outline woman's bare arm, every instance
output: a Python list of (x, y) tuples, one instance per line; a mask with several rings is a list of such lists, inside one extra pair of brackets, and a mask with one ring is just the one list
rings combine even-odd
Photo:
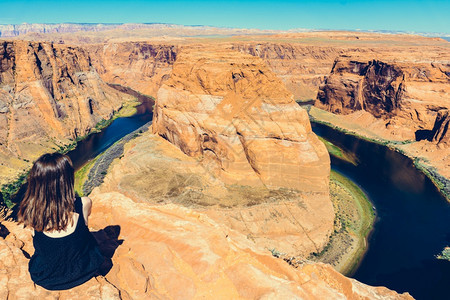
[(88, 217), (90, 216), (91, 212), (92, 204), (92, 200), (88, 197), (82, 197), (81, 200), (82, 200), (83, 210), (83, 214), (85, 221), (85, 223), (88, 227)]

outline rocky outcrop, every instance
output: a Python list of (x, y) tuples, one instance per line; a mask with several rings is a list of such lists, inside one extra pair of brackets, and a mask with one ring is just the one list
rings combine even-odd
[(141, 203), (136, 203), (126, 196), (117, 192), (95, 193), (92, 198), (94, 202), (90, 225), (103, 250), (112, 256), (113, 266), (107, 275), (94, 278), (80, 286), (66, 291), (48, 291), (32, 283), (28, 271), (28, 256), (33, 253), (32, 240), (30, 232), (11, 222), (2, 222), (8, 233), (0, 238), (0, 298), (5, 299), (148, 299), (197, 299), (201, 298), (248, 299), (262, 298), (307, 299), (339, 298), (344, 299), (366, 298), (373, 299), (413, 299), (406, 293), (401, 295), (382, 287), (371, 287), (344, 276), (335, 271), (328, 265), (311, 263), (306, 261), (295, 268), (284, 261), (271, 256), (269, 251), (263, 252), (254, 250), (245, 237), (236, 232), (216, 223), (203, 214), (171, 204), (167, 205), (151, 206)]
[(374, 60), (366, 60), (362, 57), (355, 57), (341, 56), (336, 61), (330, 74), (318, 92), (316, 106), (337, 114), (352, 114), (357, 111), (366, 111), (379, 120), (374, 129), (382, 134), (388, 132), (387, 136), (392, 136), (396, 139), (412, 140), (421, 138), (420, 134), (424, 131), (432, 129), (438, 111), (449, 107), (447, 96), (450, 79), (448, 65), (436, 62), (432, 63), (412, 62), (413, 63)]
[(435, 123), (431, 132), (431, 140), (438, 145), (444, 146), (448, 146), (450, 143), (450, 132), (449, 128), (450, 124), (450, 114), (448, 109), (444, 110), (442, 110), (438, 111), (436, 118)]
[(357, 110), (364, 110), (369, 112), (376, 117), (384, 117), (388, 118), (397, 115), (401, 100), (404, 93), (404, 75), (400, 68), (394, 65), (375, 60), (367, 62), (361, 62), (349, 59), (345, 57), (340, 57), (335, 63), (328, 78), (318, 92), (317, 98), (319, 101), (318, 106), (322, 105), (329, 111), (339, 114), (348, 114)]
[(18, 170), (27, 168), (30, 162), (45, 151), (54, 151), (80, 136), (86, 135), (101, 120), (111, 118), (114, 112), (118, 110), (129, 97), (110, 87), (100, 79), (91, 63), (90, 57), (86, 51), (79, 48), (47, 43), (33, 43), (22, 41), (0, 42), (0, 160), (1, 164), (0, 184), (9, 177), (18, 174)]
[(122, 43), (113, 43), (90, 46), (86, 47), (91, 55), (93, 64), (103, 80), (107, 82), (127, 86), (144, 94), (152, 96), (156, 96), (157, 91), (164, 81), (168, 78), (179, 50), (178, 46), (167, 44), (153, 44), (145, 42), (134, 43), (132, 42), (126, 42)]
[(30, 231), (12, 222), (3, 222), (0, 226), (6, 229), (6, 233), (0, 236), (0, 299), (35, 299), (39, 298), (52, 299), (120, 299), (120, 291), (102, 277), (98, 277), (81, 286), (66, 291), (56, 292), (49, 291), (34, 284), (30, 277), (28, 270), (28, 265), (29, 257), (33, 254), (34, 250)]
[(306, 111), (296, 105), (291, 94), (287, 91), (281, 82), (265, 65), (261, 59), (231, 51), (215, 49), (206, 52), (204, 48), (200, 51), (193, 49), (184, 51), (177, 60), (170, 78), (159, 90), (154, 113), (153, 132), (162, 136), (180, 148), (184, 153), (202, 160), (209, 171), (221, 177), (225, 182), (276, 187), (294, 188), (302, 191), (328, 193), (329, 158), (326, 149), (312, 131)]

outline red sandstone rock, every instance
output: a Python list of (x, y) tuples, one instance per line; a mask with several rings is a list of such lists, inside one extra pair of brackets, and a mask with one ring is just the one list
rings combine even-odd
[(431, 130), (438, 110), (449, 107), (448, 100), (445, 95), (450, 81), (445, 65), (437, 63), (413, 63), (372, 60), (367, 61), (362, 57), (350, 57), (344, 56), (337, 59), (329, 76), (320, 88), (316, 102), (316, 106), (338, 114), (350, 114), (356, 111), (363, 110), (384, 121), (378, 130), (381, 132), (387, 129), (401, 138), (410, 140), (416, 139), (418, 130)]
[(15, 177), (20, 170), (28, 167), (31, 161), (43, 153), (69, 143), (71, 139), (85, 135), (102, 119), (109, 119), (121, 107), (123, 102), (130, 97), (115, 90), (102, 81), (91, 64), (91, 60), (86, 51), (79, 48), (51, 44), (20, 41), (0, 43), (0, 160), (3, 164), (0, 168), (0, 184), (4, 184), (8, 178)]
[(278, 79), (259, 59), (233, 51), (209, 50), (203, 48), (185, 50), (176, 61), (171, 77), (159, 90), (154, 114), (153, 131), (176, 145), (185, 153), (203, 160), (207, 168), (227, 182), (254, 185), (263, 184), (269, 187), (279, 187), (294, 188), (302, 191), (328, 193), (329, 157), (325, 147), (312, 132), (306, 112), (295, 103), (292, 96)]
[(450, 132), (449, 128), (450, 124), (450, 114), (448, 109), (446, 110), (442, 110), (438, 111), (438, 113), (436, 117), (436, 120), (431, 133), (432, 139), (432, 141), (436, 143), (438, 145), (444, 146), (444, 145), (448, 146), (450, 143)]
[(169, 44), (153, 44), (144, 42), (113, 43), (89, 46), (87, 48), (92, 58), (92, 62), (98, 72), (104, 81), (129, 87), (144, 94), (155, 97), (158, 89), (168, 77), (171, 71), (178, 52), (178, 46)]

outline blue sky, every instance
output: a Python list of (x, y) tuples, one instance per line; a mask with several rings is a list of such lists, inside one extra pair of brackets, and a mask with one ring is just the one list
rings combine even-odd
[(450, 0), (419, 1), (415, 0), (405, 1), (401, 0), (381, 1), (357, 0), (325, 1), (291, 1), (287, 0), (271, 1), (205, 1), (201, 0), (191, 1), (174, 0), (158, 1), (132, 0), (128, 1), (107, 0), (89, 0), (61, 1), (39, 0), (0, 0), (0, 24), (79, 22), (97, 23), (150, 23), (154, 22), (190, 25), (209, 25), (223, 27), (256, 28), (263, 29), (279, 29), (283, 30), (295, 28), (326, 29), (400, 30), (405, 31), (439, 32), (450, 33)]

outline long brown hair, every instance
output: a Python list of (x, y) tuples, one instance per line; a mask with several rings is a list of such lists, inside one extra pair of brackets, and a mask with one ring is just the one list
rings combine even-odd
[(72, 214), (74, 207), (74, 200), (75, 196), (74, 187), (74, 169), (71, 161), (69, 157), (65, 155), (57, 153), (51, 154), (44, 154), (35, 162), (28, 176), (28, 186), (24, 198), (20, 204), (18, 214), (19, 223), (32, 227), (34, 230), (39, 231), (65, 230), (69, 224), (73, 223)]

